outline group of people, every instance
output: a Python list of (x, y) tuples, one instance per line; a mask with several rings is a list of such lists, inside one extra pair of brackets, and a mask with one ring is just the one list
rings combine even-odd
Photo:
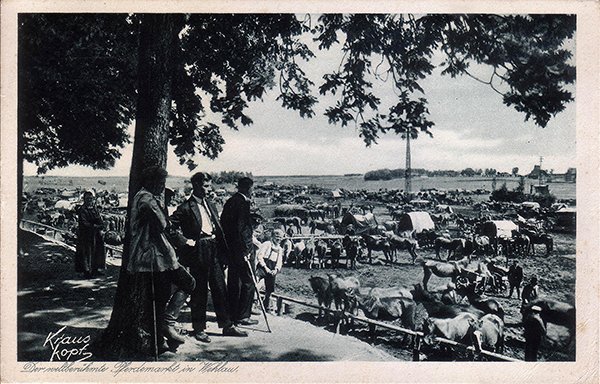
[(218, 325), (224, 336), (247, 337), (248, 333), (238, 327), (258, 324), (257, 320), (251, 318), (256, 286), (256, 277), (265, 279), (266, 293), (264, 303), (267, 308), (269, 304), (269, 295), (274, 291), (274, 277), (281, 268), (282, 252), (279, 244), (283, 237), (283, 231), (275, 230), (272, 239), (260, 244), (258, 252), (250, 210), (253, 180), (246, 177), (240, 178), (237, 185), (238, 191), (225, 203), (221, 215), (209, 197), (212, 190), (212, 178), (208, 173), (198, 172), (191, 177), (192, 195), (169, 216), (160, 196), (165, 189), (167, 173), (162, 167), (151, 167), (144, 170), (142, 176), (142, 187), (137, 193), (130, 208), (129, 243), (129, 255), (123, 267), (130, 273), (151, 272), (153, 299), (155, 303), (156, 347), (158, 354), (168, 350), (174, 350), (186, 340), (175, 326), (183, 307), (189, 299), (192, 327), (192, 337), (203, 343), (210, 343), (212, 338), (206, 333), (208, 292), (209, 287)]

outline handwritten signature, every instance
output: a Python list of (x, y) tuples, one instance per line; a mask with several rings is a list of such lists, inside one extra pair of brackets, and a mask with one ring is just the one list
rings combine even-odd
[(67, 361), (73, 358), (77, 358), (77, 362), (89, 359), (92, 355), (91, 351), (87, 351), (91, 338), (89, 335), (85, 336), (71, 336), (62, 332), (67, 328), (64, 325), (61, 329), (54, 333), (50, 331), (43, 345), (44, 346), (48, 345), (53, 350), (49, 361)]

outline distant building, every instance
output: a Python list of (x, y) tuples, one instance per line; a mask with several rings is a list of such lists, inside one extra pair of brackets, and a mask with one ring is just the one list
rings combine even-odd
[(565, 181), (568, 182), (576, 182), (576, 168), (569, 168), (565, 174)]
[(539, 179), (541, 174), (542, 177), (547, 177), (548, 175), (547, 171), (541, 170), (541, 169), (540, 165), (535, 165), (533, 170), (527, 175), (528, 178), (533, 179)]

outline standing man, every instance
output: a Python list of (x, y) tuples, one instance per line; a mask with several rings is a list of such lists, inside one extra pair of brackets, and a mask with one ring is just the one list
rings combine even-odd
[(524, 330), (524, 336), (526, 341), (525, 350), (525, 361), (537, 361), (537, 354), (543, 338), (546, 334), (546, 325), (540, 314), (542, 309), (538, 306), (535, 305), (531, 307), (530, 311), (523, 320)]
[(512, 293), (516, 288), (517, 299), (521, 299), (521, 285), (523, 277), (523, 270), (516, 260), (515, 260), (509, 269), (508, 275), (509, 287), (510, 285), (508, 297), (512, 297)]
[[(148, 352), (149, 345), (144, 339), (144, 334), (154, 334), (154, 340), (149, 344), (153, 346), (155, 356), (169, 349), (163, 337), (168, 335), (164, 334), (161, 326), (164, 321), (167, 303), (171, 295), (172, 283), (183, 292), (193, 292), (196, 286), (196, 280), (178, 263), (175, 250), (168, 239), (166, 231), (168, 223), (164, 208), (160, 200), (160, 195), (164, 192), (167, 173), (164, 168), (157, 166), (150, 166), (143, 170), (141, 176), (142, 187), (136, 194), (131, 205), (131, 215), (129, 228), (130, 238), (129, 257), (125, 266), (127, 272), (131, 274), (132, 282), (140, 285), (135, 288), (138, 293), (136, 301), (129, 304), (140, 308), (139, 318), (131, 318), (121, 319), (124, 327), (141, 327), (141, 331), (134, 333), (140, 335), (140, 340), (133, 340), (121, 341), (144, 352)], [(149, 309), (144, 303), (152, 303)], [(149, 300), (145, 300), (145, 295), (150, 295)], [(149, 311), (151, 316), (147, 316)]]
[(241, 325), (253, 325), (259, 322), (250, 318), (254, 293), (252, 275), (246, 260), (250, 260), (254, 251), (253, 238), (253, 230), (250, 209), (250, 200), (253, 184), (253, 180), (247, 177), (238, 179), (238, 192), (231, 197), (225, 204), (221, 217), (221, 221), (230, 253), (230, 259), (227, 284), (230, 309), (235, 323)]
[[(193, 190), (192, 196), (178, 207), (171, 217), (172, 235), (179, 251), (180, 262), (189, 268), (197, 283), (196, 289), (192, 292), (190, 304), (193, 330), (193, 334), (196, 340), (207, 343), (211, 341), (205, 331), (208, 288), (210, 284), (211, 295), (219, 327), (223, 329), (223, 336), (247, 336), (247, 333), (236, 328), (233, 324), (227, 302), (227, 296), (226, 285), (222, 266), (228, 264), (228, 253), (222, 228), (218, 220), (218, 214), (214, 203), (207, 198), (212, 190), (212, 179), (210, 174), (200, 172), (193, 175), (191, 179)], [(187, 294), (181, 291), (176, 291), (169, 302), (165, 319), (165, 333), (172, 341), (181, 342), (174, 328), (176, 320), (187, 298)]]

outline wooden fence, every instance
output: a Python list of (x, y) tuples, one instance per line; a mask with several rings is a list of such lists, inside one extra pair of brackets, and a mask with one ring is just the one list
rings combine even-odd
[[(400, 333), (415, 336), (413, 352), (413, 361), (419, 361), (421, 342), (425, 336), (423, 332), (407, 329), (383, 322), (351, 314), (347, 312), (334, 310), (292, 298), (277, 294), (272, 294), (277, 300), (277, 314), (281, 315), (283, 311), (283, 302), (285, 301), (298, 304), (312, 308), (320, 309), (328, 313), (333, 313), (337, 314), (339, 319), (343, 316), (350, 318), (363, 323), (370, 324), (391, 330)], [(459, 343), (455, 341), (435, 336), (434, 340), (442, 344), (448, 345), (453, 348), (469, 352), (473, 356), (477, 355), (474, 347)], [(495, 361), (503, 361), (518, 362), (522, 360), (483, 350), (478, 353)]]

